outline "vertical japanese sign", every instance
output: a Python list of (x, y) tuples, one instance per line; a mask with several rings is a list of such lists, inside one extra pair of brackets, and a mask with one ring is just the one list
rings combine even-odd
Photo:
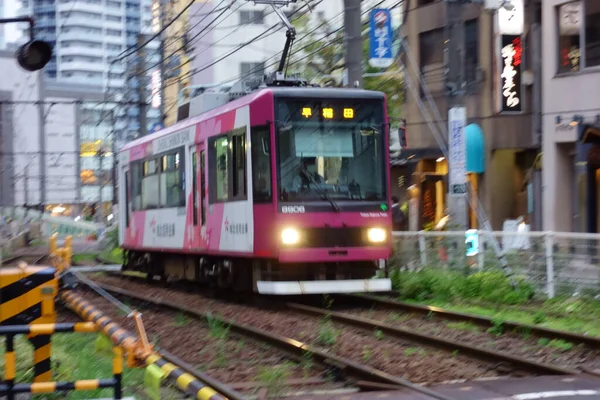
[(376, 68), (387, 68), (392, 65), (393, 61), (392, 46), (393, 39), (392, 37), (391, 12), (387, 9), (373, 9), (370, 14), (370, 47), (369, 66)]
[(522, 112), (522, 87), (521, 83), (522, 67), (522, 48), (521, 37), (518, 35), (501, 35), (501, 41), (500, 86), (501, 99), (500, 106), (500, 112)]
[(449, 161), (449, 178), (450, 194), (463, 194), (467, 192), (466, 181), (466, 150), (465, 137), (466, 111), (466, 107), (454, 107), (449, 110), (448, 121), (449, 119)]

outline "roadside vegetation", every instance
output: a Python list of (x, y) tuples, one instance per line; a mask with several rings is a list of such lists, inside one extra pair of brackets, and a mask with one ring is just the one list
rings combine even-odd
[(497, 320), (512, 321), (542, 326), (547, 328), (570, 331), (582, 334), (600, 336), (600, 325), (596, 324), (600, 316), (600, 301), (590, 297), (558, 296), (552, 299), (539, 298), (533, 286), (521, 277), (513, 277), (514, 287), (502, 271), (485, 271), (468, 274), (437, 268), (426, 268), (419, 271), (403, 271), (395, 270), (390, 274), (394, 291), (398, 292), (399, 300), (439, 307), (454, 311), (476, 314), (491, 317)]

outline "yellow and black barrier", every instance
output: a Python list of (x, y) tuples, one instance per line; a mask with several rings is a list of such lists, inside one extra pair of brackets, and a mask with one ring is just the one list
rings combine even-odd
[(85, 391), (103, 388), (114, 388), (114, 399), (121, 399), (122, 391), (123, 351), (118, 345), (113, 347), (114, 356), (113, 361), (113, 379), (102, 379), (80, 380), (72, 382), (35, 382), (31, 384), (15, 384), (16, 370), (16, 356), (14, 346), (15, 336), (20, 334), (31, 335), (35, 337), (49, 337), (54, 333), (77, 332), (97, 332), (98, 328), (94, 323), (88, 322), (86, 323), (56, 323), (24, 325), (14, 325), (0, 326), (0, 335), (6, 338), (5, 345), (6, 349), (5, 360), (4, 383), (0, 384), (0, 396), (4, 395), (9, 400), (14, 400), (16, 395), (20, 393), (29, 393), (36, 394), (63, 391)]
[[(24, 264), (18, 267), (0, 269), (0, 327), (15, 325), (42, 324), (55, 323), (56, 315), (54, 303), (58, 288), (58, 281), (54, 268), (48, 267), (28, 266)], [(37, 333), (28, 333), (28, 339), (34, 347), (34, 383), (47, 382), (51, 380), (51, 347), (50, 336)]]
[(136, 360), (142, 361), (146, 367), (153, 366), (161, 370), (165, 378), (175, 384), (178, 388), (200, 400), (226, 400), (226, 398), (190, 374), (173, 364), (164, 359), (158, 354), (152, 351), (146, 352), (138, 347), (138, 340), (134, 335), (123, 329), (113, 322), (100, 311), (76, 294), (70, 291), (65, 291), (60, 294), (61, 299), (82, 318), (99, 326), (102, 331), (110, 337), (115, 345), (119, 345), (125, 350), (129, 365), (135, 365)]

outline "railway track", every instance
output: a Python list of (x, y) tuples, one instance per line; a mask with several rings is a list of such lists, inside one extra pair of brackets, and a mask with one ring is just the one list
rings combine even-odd
[(42, 264), (48, 260), (48, 254), (41, 255), (37, 255), (20, 255), (8, 257), (2, 259), (2, 267), (17, 266), (19, 262), (24, 262), (30, 265), (37, 265)]
[[(325, 372), (336, 381), (344, 382), (333, 384), (314, 376), (310, 379), (290, 380), (286, 382), (292, 386), (299, 384), (301, 386), (315, 386), (309, 390), (313, 392), (321, 386), (326, 385), (321, 391), (352, 393), (358, 391), (406, 389), (418, 392), (432, 399), (448, 400), (450, 398), (402, 378), (396, 377), (376, 369), (336, 355), (297, 340), (223, 318), (216, 318), (209, 312), (203, 312), (194, 307), (161, 298), (157, 296), (148, 296), (122, 288), (100, 283), (96, 283), (103, 289), (116, 296), (139, 302), (141, 308), (146, 308), (145, 317), (147, 326), (149, 312), (155, 313), (157, 308), (166, 309), (187, 315), (198, 321), (205, 321), (209, 323), (216, 320), (236, 334), (267, 344), (284, 352), (293, 358), (302, 362), (308, 359), (313, 360), (320, 366), (321, 372)], [(240, 382), (233, 384), (233, 388), (246, 391), (261, 385), (254, 382)], [(188, 346), (194, 346), (193, 341), (179, 335), (175, 339), (180, 342), (185, 340)], [(233, 371), (229, 371), (221, 378), (227, 378)], [(240, 370), (245, 368), (241, 362), (237, 366)], [(154, 326), (155, 322), (151, 316), (150, 326)], [(187, 364), (188, 370), (195, 371), (191, 366)], [(188, 329), (187, 331), (197, 332), (197, 329)], [(269, 352), (263, 348), (263, 352)], [(178, 365), (181, 365), (180, 358)]]
[[(365, 308), (371, 308), (375, 307), (381, 310), (398, 311), (407, 314), (414, 314), (432, 316), (446, 320), (472, 323), (484, 328), (492, 328), (498, 324), (497, 320), (477, 315), (446, 310), (438, 307), (412, 304), (390, 299), (383, 298), (378, 296), (364, 295), (336, 295), (335, 298), (340, 300), (344, 304), (349, 304), (359, 306)], [(517, 332), (527, 333), (540, 338), (545, 338), (566, 340), (575, 343), (581, 343), (595, 349), (600, 349), (600, 337), (584, 335), (571, 332), (551, 329), (539, 326), (509, 321), (500, 321), (506, 330)]]
[[(350, 314), (294, 303), (282, 304), (288, 314), (302, 314), (317, 317), (321, 320), (327, 318), (344, 326), (350, 326), (358, 328), (365, 332), (373, 332), (386, 337), (393, 337), (397, 347), (399, 343), (408, 343), (441, 350), (450, 356), (475, 359), (488, 365), (488, 371), (493, 370), (496, 376), (537, 374), (550, 375), (573, 375), (583, 373), (592, 375), (596, 374), (593, 368), (586, 368), (582, 365), (590, 359), (597, 358), (593, 351), (587, 358), (582, 355), (587, 354), (589, 349), (580, 348), (565, 352), (571, 358), (565, 361), (559, 358), (556, 362), (547, 362), (548, 357), (539, 354), (539, 349), (532, 348), (528, 352), (524, 352), (527, 356), (515, 354), (510, 347), (522, 345), (517, 338), (502, 337), (497, 339), (504, 344), (504, 347), (496, 350), (475, 345), (467, 341), (454, 340), (445, 338), (443, 334), (433, 335), (413, 329), (402, 328), (385, 322), (353, 315), (357, 313), (365, 312), (364, 308)], [(176, 290), (163, 289), (157, 290), (153, 289), (155, 296), (163, 298), (178, 297), (186, 297), (186, 303), (188, 297), (201, 296), (197, 294), (174, 293)], [(279, 300), (262, 297), (258, 302), (276, 304)], [(137, 279), (134, 288), (138, 291), (147, 284), (142, 284)], [(414, 347), (405, 349), (405, 353), (417, 351)], [(238, 309), (237, 314), (247, 312)], [(236, 308), (229, 303), (226, 307)], [(227, 313), (234, 314), (233, 310), (228, 310)], [(110, 279), (112, 284), (119, 281)], [(266, 322), (270, 326), (276, 322)], [(457, 379), (466, 379), (463, 375)], [(493, 342), (488, 334), (488, 341)], [(286, 324), (283, 319), (280, 324)], [(397, 360), (400, 364), (404, 360)], [(354, 345), (361, 347), (358, 343)], [(422, 382), (428, 384), (432, 382)]]

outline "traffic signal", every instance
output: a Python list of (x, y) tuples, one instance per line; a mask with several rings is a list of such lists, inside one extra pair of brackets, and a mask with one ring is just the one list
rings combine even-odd
[(51, 47), (47, 42), (40, 40), (31, 40), (20, 47), (17, 51), (16, 55), (19, 65), (24, 69), (31, 72), (42, 69), (50, 60), (52, 56), (52, 51)]

